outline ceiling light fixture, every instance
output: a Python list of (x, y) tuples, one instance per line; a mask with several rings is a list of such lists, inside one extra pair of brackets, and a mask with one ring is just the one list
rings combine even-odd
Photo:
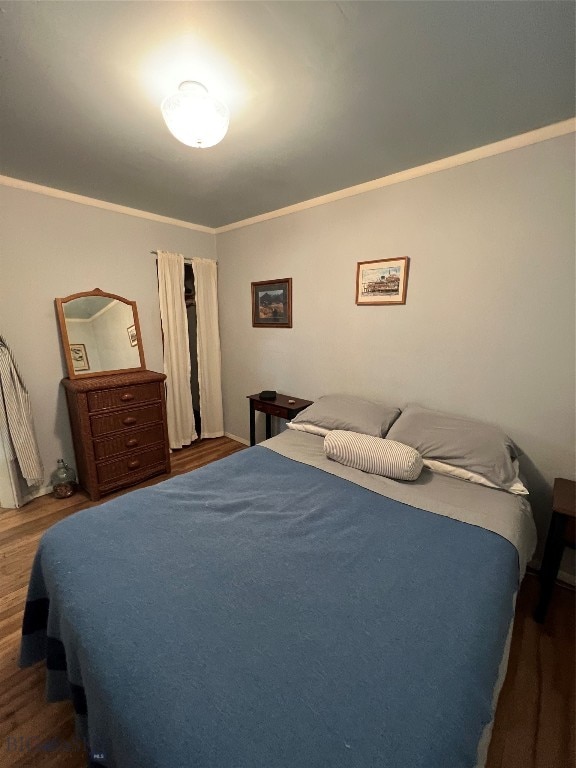
[(176, 139), (188, 146), (199, 148), (206, 148), (216, 145), (223, 139), (227, 132), (229, 124), (229, 111), (227, 106), (210, 95), (205, 86), (195, 81), (185, 81), (180, 84), (178, 92), (164, 99), (161, 105), (162, 114), (168, 128)]

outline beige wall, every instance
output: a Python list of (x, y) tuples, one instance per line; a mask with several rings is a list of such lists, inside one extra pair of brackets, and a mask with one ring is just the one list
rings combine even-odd
[[(567, 136), (217, 236), (226, 431), (248, 438), (248, 395), (265, 388), (312, 399), (329, 392), (355, 393), (401, 406), (412, 402), (501, 424), (526, 453), (523, 463), (541, 532), (547, 525), (551, 483), (556, 476), (574, 477), (575, 373), (574, 214), (574, 137)], [(411, 262), (406, 306), (359, 306), (354, 305), (356, 262), (407, 255)], [(293, 329), (255, 329), (251, 327), (250, 282), (287, 277), (293, 278)]]
[[(0, 186), (0, 331), (12, 346), (30, 392), (47, 479), (60, 455), (74, 463), (65, 399), (59, 381), (65, 374), (53, 303), (55, 297), (97, 287), (137, 300), (148, 369), (162, 370), (161, 336), (153, 249), (161, 248), (212, 259), (218, 255), (225, 425), (227, 432), (248, 439), (248, 395), (267, 387), (313, 399), (326, 392), (354, 392), (402, 406), (410, 401), (499, 423), (525, 451), (523, 466), (541, 534), (548, 524), (551, 482), (555, 476), (574, 477), (575, 375), (574, 214), (574, 137), (570, 135), (386, 188), (215, 236), (12, 188)], [(411, 264), (406, 307), (357, 307), (354, 302), (356, 261), (409, 255)], [(250, 281), (293, 277), (295, 326), (291, 329), (253, 329), (251, 325)]]
[(158, 248), (204, 258), (216, 258), (214, 235), (92, 207), (28, 191), (0, 186), (0, 332), (11, 346), (30, 394), (39, 445), (44, 464), (47, 483), (58, 458), (63, 457), (75, 465), (64, 392), (59, 382), (66, 373), (57, 327), (54, 298), (97, 288), (137, 301), (147, 367), (162, 372), (162, 347), (155, 260), (150, 251)]

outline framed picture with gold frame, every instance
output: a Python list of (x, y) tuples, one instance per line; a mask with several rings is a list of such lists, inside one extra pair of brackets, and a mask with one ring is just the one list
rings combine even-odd
[(90, 367), (85, 345), (81, 343), (71, 343), (69, 346), (74, 372), (89, 371)]
[(398, 257), (400, 258), (366, 261), (357, 263), (356, 288), (356, 305), (402, 305), (406, 303), (406, 299), (409, 265), (409, 257)]
[(135, 324), (133, 324), (127, 327), (127, 332), (130, 344), (133, 347), (137, 346), (138, 340)]

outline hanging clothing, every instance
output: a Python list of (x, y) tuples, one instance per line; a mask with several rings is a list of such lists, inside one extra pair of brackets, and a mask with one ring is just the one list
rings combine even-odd
[(184, 260), (181, 254), (158, 251), (158, 274), (160, 309), (164, 343), (164, 372), (166, 376), (166, 401), (169, 444), (171, 449), (179, 449), (197, 439), (194, 420), (190, 382), (190, 359), (188, 326), (184, 294)]
[(221, 353), (218, 318), (217, 265), (215, 261), (207, 259), (192, 258), (196, 293), (198, 371), (200, 396), (201, 438), (213, 438), (224, 435), (221, 376)]
[(44, 473), (35, 435), (29, 396), (10, 350), (0, 335), (0, 431), (7, 454), (8, 459), (16, 458), (22, 475), (29, 486), (38, 486), (42, 484)]

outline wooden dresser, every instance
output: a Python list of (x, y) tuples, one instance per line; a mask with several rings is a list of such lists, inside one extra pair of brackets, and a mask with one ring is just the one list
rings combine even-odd
[(98, 500), (103, 495), (140, 482), (152, 476), (170, 472), (170, 464), (164, 389), (165, 375), (147, 370), (74, 379), (62, 379), (66, 391), (80, 485), (87, 491), (92, 500)]

